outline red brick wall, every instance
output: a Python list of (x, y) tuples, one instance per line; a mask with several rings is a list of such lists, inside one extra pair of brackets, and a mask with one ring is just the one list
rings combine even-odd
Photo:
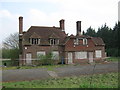
[[(78, 51), (84, 51), (91, 52), (92, 50), (93, 54), (94, 61), (99, 62), (103, 60), (105, 56), (105, 50), (104, 46), (95, 46), (95, 45), (91, 39), (88, 39), (88, 48), (87, 45), (75, 45), (75, 48), (73, 43), (74, 39), (70, 39), (70, 41), (69, 39), (65, 46), (65, 52), (66, 50), (65, 57), (66, 58), (65, 61), (66, 65), (68, 62), (68, 55), (67, 57), (68, 53), (68, 52), (72, 52), (73, 54), (73, 63), (88, 63), (89, 61), (87, 57), (87, 59), (75, 59), (75, 52)], [(95, 55), (95, 50), (102, 50), (102, 57), (100, 58), (96, 58)], [(88, 57), (88, 55), (86, 56)]]
[(87, 45), (74, 45), (74, 41), (73, 43), (74, 39), (70, 39), (66, 44), (65, 47), (65, 51), (74, 51), (87, 50), (92, 50), (96, 47), (95, 46), (92, 40), (90, 39), (88, 39), (88, 48)]
[[(36, 58), (37, 56), (37, 52), (41, 51), (45, 51), (46, 53), (47, 54), (52, 51), (59, 51), (59, 53), (60, 57), (63, 53), (62, 54), (63, 48), (59, 46), (40, 46), (36, 45), (32, 45), (30, 46), (24, 46), (23, 49), (23, 53), (24, 51), (23, 55), (25, 59), (26, 57), (24, 56), (28, 53), (31, 53), (32, 54), (32, 58)], [(27, 47), (27, 49), (24, 48)]]

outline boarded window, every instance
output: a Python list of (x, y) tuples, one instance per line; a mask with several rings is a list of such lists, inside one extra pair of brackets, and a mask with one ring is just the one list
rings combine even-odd
[(45, 51), (40, 51), (38, 52), (37, 53), (37, 58), (40, 59), (44, 56), (45, 56)]
[(102, 54), (101, 50), (96, 50), (95, 52), (96, 58), (100, 58), (102, 55)]
[(53, 51), (52, 54), (53, 55), (52, 59), (57, 60), (59, 60), (59, 52), (57, 51)]
[(87, 52), (83, 51), (81, 52), (75, 52), (75, 59), (86, 59), (87, 57)]

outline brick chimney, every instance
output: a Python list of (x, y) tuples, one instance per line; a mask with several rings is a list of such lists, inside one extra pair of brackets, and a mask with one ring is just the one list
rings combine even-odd
[(66, 20), (62, 19), (58, 22), (60, 22), (60, 29), (63, 31), (65, 31), (64, 25), (64, 21)]
[(19, 35), (22, 35), (23, 33), (23, 17), (21, 15), (19, 18)]
[(81, 21), (78, 21), (76, 22), (77, 34), (75, 35), (80, 36), (81, 34)]

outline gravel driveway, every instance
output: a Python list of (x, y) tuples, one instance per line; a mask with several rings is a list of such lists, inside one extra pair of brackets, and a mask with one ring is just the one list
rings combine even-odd
[(94, 68), (94, 73), (103, 73), (114, 72), (118, 72), (118, 62), (112, 62), (110, 63), (103, 64), (89, 65), (91, 64), (83, 65), (70, 65), (57, 68), (54, 69), (54, 71), (47, 71), (47, 69), (40, 68), (38, 69), (25, 69), (9, 70), (3, 70), (2, 73), (2, 80), (3, 82), (14, 81), (32, 80), (39, 79), (44, 79), (54, 77), (58, 76), (57, 77), (75, 76), (81, 75), (92, 74), (93, 74), (93, 70)]

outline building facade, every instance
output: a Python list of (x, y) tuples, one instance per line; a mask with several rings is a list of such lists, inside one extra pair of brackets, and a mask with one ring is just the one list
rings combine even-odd
[(65, 31), (64, 27), (64, 23), (65, 21), (63, 19), (59, 21), (60, 25), (60, 27), (51, 27), (35, 26), (31, 26), (25, 33), (23, 30), (23, 17), (19, 17), (19, 42), (20, 54), (19, 56), (20, 64), (32, 64), (32, 61), (37, 60), (38, 60), (38, 57), (43, 55), (44, 56), (50, 54), (48, 53), (52, 53), (53, 57), (53, 61), (57, 64), (58, 63), (64, 62), (66, 64), (81, 63), (86, 62), (90, 63), (96, 61), (100, 61), (104, 59), (105, 57), (105, 45), (102, 39), (98, 37), (94, 37), (86, 36), (81, 34), (81, 21), (77, 21), (76, 24), (77, 30), (77, 34), (68, 36)]

